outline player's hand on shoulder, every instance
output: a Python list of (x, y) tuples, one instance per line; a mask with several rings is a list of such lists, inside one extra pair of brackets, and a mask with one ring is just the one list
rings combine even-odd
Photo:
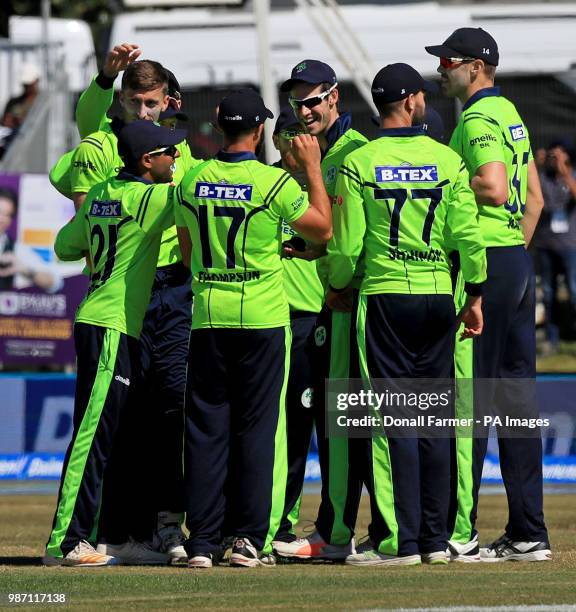
[(123, 43), (119, 45), (116, 45), (108, 54), (103, 70), (104, 75), (109, 78), (115, 78), (119, 72), (124, 70), (141, 55), (141, 51), (139, 45), (128, 43)]
[(309, 134), (301, 134), (291, 139), (291, 149), (294, 156), (299, 164), (304, 167), (316, 165), (320, 166), (321, 156), (320, 146), (316, 137)]

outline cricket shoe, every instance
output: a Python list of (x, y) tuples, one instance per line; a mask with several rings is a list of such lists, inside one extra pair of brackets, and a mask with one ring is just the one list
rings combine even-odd
[(199, 569), (212, 568), (213, 566), (218, 564), (218, 562), (215, 558), (215, 556), (210, 553), (197, 553), (189, 558), (187, 562), (188, 568), (193, 569)]
[(437, 551), (430, 553), (421, 553), (421, 561), (426, 564), (433, 565), (447, 565), (449, 561), (449, 556), (447, 551)]
[(470, 541), (464, 544), (451, 540), (448, 541), (448, 547), (446, 552), (450, 561), (453, 562), (469, 563), (480, 562), (480, 549), (478, 539), (478, 534), (475, 534)]
[(276, 565), (276, 557), (272, 554), (259, 553), (248, 538), (236, 538), (233, 543), (231, 556), (229, 562), (230, 566), (235, 567), (244, 567), (271, 566)]
[(523, 561), (552, 561), (552, 554), (548, 542), (531, 542), (513, 541), (508, 536), (503, 535), (487, 547), (480, 549), (481, 562)]
[(172, 565), (185, 565), (188, 561), (188, 557), (183, 545), (186, 539), (180, 525), (180, 515), (176, 513), (166, 512), (160, 512), (158, 515), (158, 522), (157, 529), (154, 535), (153, 544), (156, 550), (169, 556), (169, 563)]
[(279, 540), (273, 541), (273, 548), (279, 556), (304, 559), (317, 559), (342, 560), (354, 553), (354, 544), (353, 540), (345, 545), (334, 545), (327, 543), (317, 531), (305, 538), (298, 538), (291, 542), (286, 542)]
[(131, 538), (126, 542), (122, 544), (114, 544), (102, 543), (98, 544), (97, 549), (99, 553), (110, 555), (116, 558), (119, 564), (128, 565), (167, 565), (170, 559), (169, 555), (155, 550), (151, 544), (147, 543), (137, 542)]
[(420, 555), (401, 556), (389, 555), (381, 553), (374, 548), (374, 543), (370, 538), (359, 545), (355, 553), (348, 555), (345, 559), (346, 565), (363, 566), (388, 565), (420, 565), (422, 561)]
[(86, 541), (82, 539), (75, 548), (62, 558), (58, 558), (47, 554), (42, 559), (43, 564), (47, 566), (52, 566), (91, 567), (110, 566), (119, 564), (117, 559), (112, 556), (106, 554), (102, 554)]

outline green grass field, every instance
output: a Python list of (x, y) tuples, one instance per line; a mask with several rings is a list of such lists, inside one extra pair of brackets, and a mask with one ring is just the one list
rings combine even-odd
[[(7, 603), (6, 593), (65, 593), (68, 601), (75, 610), (115, 609), (134, 610), (180, 610), (198, 608), (213, 610), (245, 609), (282, 610), (360, 609), (474, 605), (478, 606), (544, 604), (552, 605), (576, 603), (576, 494), (546, 496), (546, 511), (554, 552), (554, 561), (550, 563), (459, 564), (397, 568), (359, 568), (327, 563), (290, 563), (271, 568), (239, 569), (220, 567), (209, 570), (155, 567), (151, 568), (119, 567), (85, 569), (40, 567), (39, 560), (50, 526), (55, 499), (50, 495), (0, 497), (0, 594), (0, 610)], [(506, 504), (504, 495), (486, 495), (481, 497), (479, 529), (483, 543), (499, 536), (506, 519)], [(304, 496), (302, 517), (314, 519), (319, 496), (310, 494)], [(367, 498), (363, 497), (358, 532), (361, 537), (365, 533), (368, 520)], [(43, 607), (37, 604), (16, 608), (31, 610)]]

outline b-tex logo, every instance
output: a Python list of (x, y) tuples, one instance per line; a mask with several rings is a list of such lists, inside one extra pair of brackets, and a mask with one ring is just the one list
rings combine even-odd
[(520, 125), (509, 126), (509, 130), (513, 141), (515, 141), (522, 140), (526, 138), (526, 135), (524, 127), (522, 124), (518, 124)]
[(376, 180), (377, 183), (395, 182), (407, 182), (411, 183), (418, 182), (438, 182), (438, 173), (436, 164), (428, 166), (379, 166), (375, 168)]
[(227, 200), (246, 201), (251, 201), (252, 189), (253, 185), (239, 185), (223, 184), (203, 182), (197, 182), (195, 190), (195, 198)]
[(470, 140), (470, 146), (478, 145), (482, 148), (489, 147), (491, 143), (495, 143), (499, 141), (494, 135), (490, 134), (485, 134), (474, 138)]
[(102, 201), (94, 200), (91, 204), (90, 212), (90, 216), (95, 217), (118, 217), (122, 216), (121, 207), (121, 202), (116, 200), (114, 201)]

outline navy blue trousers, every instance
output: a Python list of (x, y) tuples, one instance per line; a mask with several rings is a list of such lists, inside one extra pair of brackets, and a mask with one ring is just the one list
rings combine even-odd
[(184, 468), (186, 500), (186, 524), (191, 534), (185, 545), (188, 555), (217, 552), (223, 536), (246, 537), (260, 550), (270, 551), (272, 538), (276, 534), (284, 506), (287, 464), (285, 410), (285, 397), (290, 355), (290, 332), (288, 327), (267, 329), (200, 329), (192, 331), (186, 391)]
[[(447, 550), (448, 533), (446, 527), (450, 494), (450, 437), (409, 436), (385, 429), (386, 442), (375, 438), (364, 441), (365, 454), (354, 459), (364, 463), (360, 468), (370, 496), (372, 521), (369, 527), (369, 535), (381, 552), (403, 556)], [(452, 295), (412, 295), (383, 294), (362, 296), (358, 320), (359, 336), (363, 333), (365, 349), (360, 345), (361, 357), (365, 360), (372, 387), (379, 392), (394, 385), (393, 379), (450, 379), (452, 368), (455, 332), (455, 312)], [(383, 472), (389, 474), (391, 481), (386, 487), (380, 479)], [(375, 465), (381, 466), (376, 473)]]
[(327, 353), (329, 346), (326, 321), (329, 317), (328, 313), (291, 312), (292, 343), (286, 407), (287, 428), (288, 470), (285, 505), (279, 531), (275, 539), (280, 539), (287, 534), (292, 532), (293, 524), (291, 518), (296, 519), (298, 512), (293, 512), (299, 501), (304, 483), (306, 463), (315, 421), (316, 402), (321, 402), (320, 410), (323, 410), (323, 388), (327, 365)]
[[(488, 278), (484, 286), (483, 299), (484, 333), (474, 341), (474, 379), (534, 379), (536, 358), (535, 335), (535, 280), (531, 258), (523, 246), (495, 247), (487, 249)], [(515, 541), (549, 541), (543, 514), (542, 444), (540, 436), (530, 435), (524, 438), (499, 436), (498, 440), (501, 470), (509, 504), (509, 515), (506, 534)], [(491, 384), (482, 382), (482, 391), (475, 400), (483, 403), (482, 412), (490, 412), (490, 402), (499, 403), (499, 411), (534, 417), (538, 413), (534, 385), (528, 384), (519, 386), (495, 382)], [(483, 465), (487, 448), (487, 436), (474, 438), (473, 451), (474, 504), (471, 517), (473, 526), (476, 520), (478, 495)]]

